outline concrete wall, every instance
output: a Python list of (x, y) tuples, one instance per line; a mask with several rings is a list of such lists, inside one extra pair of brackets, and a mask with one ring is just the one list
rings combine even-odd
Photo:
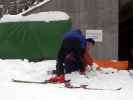
[(67, 12), (71, 17), (73, 20), (73, 25), (79, 27), (85, 31), (87, 29), (102, 29), (103, 31), (103, 42), (99, 43), (96, 44), (96, 46), (93, 51), (92, 51), (95, 58), (100, 59), (117, 59), (118, 57), (118, 0), (52, 0), (52, 1), (43, 6), (38, 9), (34, 10), (34, 12), (47, 11), (51, 11), (58, 10)]

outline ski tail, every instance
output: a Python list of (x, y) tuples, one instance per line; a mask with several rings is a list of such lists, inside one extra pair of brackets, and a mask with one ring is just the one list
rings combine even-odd
[(42, 82), (29, 81), (25, 81), (21, 80), (12, 79), (13, 82), (20, 83), (29, 83), (42, 84), (46, 84), (50, 82), (47, 80), (46, 80)]
[(49, 84), (47, 83), (52, 84), (60, 84), (64, 82), (57, 82), (59, 81), (52, 82), (54, 81), (45, 80), (41, 82), (31, 81), (26, 81), (22, 80), (12, 79), (12, 82), (21, 83), (27, 83), (40, 84)]
[(112, 91), (119, 91), (123, 88), (119, 87), (121, 88), (110, 89), (98, 88), (92, 88), (87, 86), (89, 85), (83, 85), (79, 86), (70, 86), (65, 88), (73, 89), (77, 89), (81, 88), (87, 90), (99, 90)]

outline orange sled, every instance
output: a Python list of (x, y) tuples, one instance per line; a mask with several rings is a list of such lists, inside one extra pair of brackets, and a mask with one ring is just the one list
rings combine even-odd
[(96, 60), (95, 63), (97, 63), (100, 67), (109, 68), (114, 68), (120, 70), (127, 70), (128, 68), (128, 61), (120, 61), (106, 60)]

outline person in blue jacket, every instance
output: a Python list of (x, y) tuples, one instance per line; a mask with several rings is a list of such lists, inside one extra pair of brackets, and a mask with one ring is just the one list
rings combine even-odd
[(80, 30), (81, 29), (74, 29), (76, 30), (72, 30), (68, 32), (64, 33), (64, 35), (61, 47), (58, 53), (56, 68), (56, 72), (57, 76), (63, 75), (69, 73), (76, 71), (79, 71), (83, 69), (84, 68), (84, 64), (82, 58), (82, 53), (85, 47), (86, 40), (85, 37)]

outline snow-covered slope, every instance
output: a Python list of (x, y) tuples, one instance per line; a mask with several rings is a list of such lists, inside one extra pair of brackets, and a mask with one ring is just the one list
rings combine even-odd
[(50, 11), (48, 12), (42, 12), (34, 14), (28, 15), (28, 16), (14, 15), (4, 15), (0, 21), (0, 23), (11, 22), (17, 22), (32, 21), (45, 21), (43, 22), (57, 21), (68, 20), (70, 18), (65, 12), (57, 11)]
[(121, 71), (117, 71), (114, 73), (108, 73), (110, 74), (103, 73), (108, 71), (109, 70), (97, 71), (95, 75), (94, 73), (88, 80), (88, 84), (90, 87), (101, 88), (105, 88), (107, 89), (117, 87), (121, 87), (124, 88), (120, 91), (110, 91), (100, 90), (96, 90), (72, 89), (62, 88), (60, 87), (64, 84), (49, 84), (45, 85), (37, 84), (29, 84), (15, 83), (11, 82), (11, 78), (16, 78), (28, 80), (38, 81), (42, 81), (48, 78), (47, 74), (46, 74), (48, 70), (55, 69), (55, 64), (57, 63), (53, 60), (40, 62), (36, 63), (30, 62), (30, 63), (26, 60), (23, 61), (19, 60), (0, 60), (0, 99), (3, 100), (45, 100), (43, 99), (50, 100), (69, 100), (67, 99), (74, 100), (132, 100), (133, 96), (133, 80), (129, 75), (128, 71), (125, 70)]

